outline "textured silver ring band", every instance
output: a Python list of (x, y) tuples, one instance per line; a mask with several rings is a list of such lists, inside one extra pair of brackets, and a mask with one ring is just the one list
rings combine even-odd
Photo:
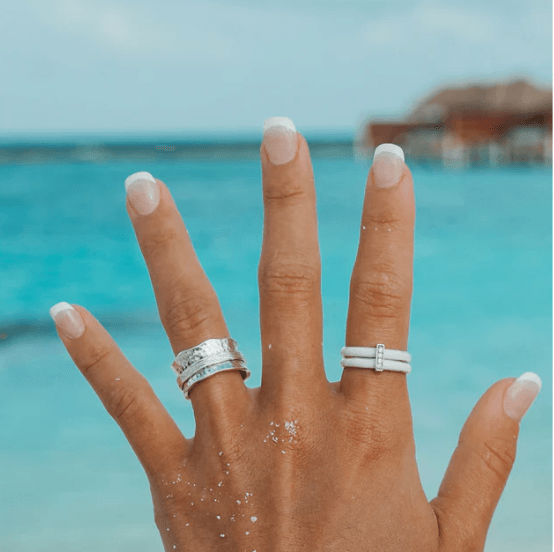
[(244, 380), (250, 377), (251, 373), (244, 363), (240, 361), (227, 361), (222, 363), (210, 366), (204, 369), (190, 378), (181, 388), (186, 399), (190, 401), (189, 392), (193, 386), (200, 381), (207, 378), (216, 373), (231, 370), (239, 370)]
[(240, 371), (244, 381), (251, 375), (242, 355), (238, 350), (236, 342), (231, 338), (222, 338), (220, 339), (209, 339), (192, 348), (180, 352), (172, 364), (172, 369), (177, 373), (177, 382), (187, 400), (190, 400), (189, 393), (192, 387), (197, 383), (220, 371), (236, 370)]
[(236, 341), (229, 337), (228, 338), (212, 339), (206, 340), (198, 345), (186, 350), (180, 352), (175, 358), (174, 365), (182, 371), (202, 359), (211, 355), (219, 353), (232, 351), (235, 352), (239, 352)]
[(184, 384), (184, 382), (202, 370), (213, 365), (228, 361), (244, 361), (244, 358), (241, 353), (229, 351), (231, 352), (224, 352), (205, 357), (196, 363), (191, 365), (180, 373), (178, 376), (179, 380)]

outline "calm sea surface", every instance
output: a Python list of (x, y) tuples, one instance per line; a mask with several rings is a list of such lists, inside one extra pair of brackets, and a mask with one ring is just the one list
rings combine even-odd
[[(247, 384), (258, 387), (261, 375), (257, 272), (262, 236), (263, 214), (260, 161), (245, 159), (52, 164), (0, 167), (0, 439), (0, 551), (5, 552), (117, 552), (162, 552), (162, 545), (154, 520), (147, 478), (125, 438), (59, 342), (47, 310), (59, 300), (84, 305), (107, 327), (127, 356), (147, 378), (184, 433), (191, 438), (195, 428), (191, 405), (180, 394), (171, 368), (172, 353), (158, 318), (149, 278), (125, 209), (124, 178), (143, 169), (166, 181), (181, 212), (203, 267), (217, 292), (229, 327), (254, 373)], [(428, 499), (435, 497), (463, 424), (479, 398), (494, 381), (534, 370), (543, 380), (543, 390), (522, 422), (516, 462), (492, 523), (485, 552), (546, 552), (552, 549), (552, 306), (551, 169), (541, 167), (481, 168), (457, 172), (412, 165), (417, 203), (414, 281), (409, 349), (413, 358), (409, 384), (420, 475)], [(313, 159), (317, 190), (324, 307), (324, 345), (328, 379), (340, 380), (340, 349), (344, 344), (349, 282), (358, 244), (361, 210), (369, 163), (346, 158)]]

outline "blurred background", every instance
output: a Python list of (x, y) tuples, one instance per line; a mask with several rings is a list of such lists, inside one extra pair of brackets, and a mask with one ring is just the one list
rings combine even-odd
[(203, 266), (217, 293), (231, 332), (252, 369), (251, 386), (260, 384), (261, 368), (257, 275), (263, 224), (259, 151), (265, 118), (289, 116), (310, 145), (317, 191), (324, 308), (324, 349), (328, 378), (340, 380), (340, 349), (344, 344), (349, 282), (358, 244), (364, 188), (374, 148), (385, 141), (402, 146), (415, 179), (416, 213), (414, 284), (409, 349), (414, 361), (408, 377), (421, 482), (430, 501), (436, 494), (465, 420), (484, 391), (497, 380), (534, 370), (544, 382), (541, 393), (522, 422), (516, 462), (491, 524), (485, 552), (552, 551), (552, 4), (547, 0), (463, 1), (305, 0), (104, 1), (82, 0), (0, 0), (0, 493), (0, 552), (69, 551), (161, 552), (146, 476), (127, 442), (60, 343), (47, 310), (60, 300), (85, 306), (106, 326), (127, 356), (145, 376), (185, 434), (191, 438), (195, 428), (191, 405), (181, 395), (170, 367), (173, 357), (158, 317), (148, 275), (125, 210), (124, 178), (139, 170), (149, 171), (169, 185)]

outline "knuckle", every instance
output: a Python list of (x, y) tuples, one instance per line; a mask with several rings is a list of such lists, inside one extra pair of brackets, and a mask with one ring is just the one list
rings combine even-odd
[(157, 251), (159, 251), (161, 246), (165, 245), (167, 243), (172, 241), (177, 238), (178, 234), (176, 231), (167, 231), (163, 232), (155, 233), (148, 236), (143, 236), (140, 241), (140, 245), (144, 256), (150, 256)]
[(305, 201), (309, 196), (309, 192), (303, 184), (300, 179), (288, 176), (285, 176), (265, 183), (263, 187), (263, 196), (266, 203), (270, 204), (274, 202), (279, 204), (292, 202), (292, 203)]
[(370, 210), (363, 216), (363, 224), (366, 226), (385, 226), (394, 228), (398, 228), (405, 224), (405, 219), (401, 218), (394, 208), (388, 209), (381, 209), (377, 212)]
[(404, 315), (409, 303), (409, 287), (388, 267), (377, 267), (361, 277), (355, 277), (352, 281), (352, 296), (355, 302), (362, 305), (368, 312), (369, 316), (381, 318), (398, 318)]
[(261, 291), (268, 294), (275, 295), (287, 295), (292, 294), (302, 296), (308, 296), (319, 290), (320, 282), (320, 270), (319, 263), (312, 262), (305, 254), (297, 254), (287, 253), (287, 256), (282, 255), (264, 263), (260, 263), (259, 272), (259, 282)]
[(101, 347), (97, 347), (90, 352), (85, 362), (81, 366), (81, 370), (84, 376), (86, 377), (88, 373), (106, 360), (108, 356), (112, 353), (112, 350)]
[(478, 452), (480, 458), (490, 471), (503, 483), (507, 480), (515, 461), (515, 448), (513, 443), (508, 443), (505, 439), (490, 438), (482, 442), (481, 448)]
[(214, 310), (214, 299), (202, 293), (191, 293), (187, 295), (178, 295), (173, 297), (170, 305), (163, 314), (163, 322), (167, 331), (173, 335), (179, 335), (184, 337), (196, 335), (200, 329), (210, 327), (217, 316)]
[(140, 399), (141, 397), (141, 393), (135, 389), (131, 388), (131, 389), (120, 394), (111, 406), (110, 410), (111, 415), (118, 424), (125, 423), (125, 421), (134, 417), (141, 412), (143, 403)]

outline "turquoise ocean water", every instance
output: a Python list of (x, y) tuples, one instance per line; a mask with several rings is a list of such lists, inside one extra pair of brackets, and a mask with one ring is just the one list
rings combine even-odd
[[(163, 549), (154, 521), (148, 482), (126, 439), (62, 347), (47, 311), (56, 301), (83, 304), (106, 326), (127, 356), (146, 377), (187, 437), (194, 434), (192, 407), (180, 394), (170, 367), (173, 357), (159, 320), (147, 272), (125, 210), (124, 178), (143, 169), (164, 180), (172, 191), (204, 268), (217, 293), (232, 335), (237, 340), (253, 373), (248, 385), (259, 386), (261, 374), (257, 274), (262, 235), (263, 211), (259, 160), (196, 160), (170, 161), (46, 164), (0, 166), (0, 529), (0, 552), (51, 552), (78, 551), (157, 552)], [(552, 549), (552, 325), (551, 169), (543, 167), (475, 168), (459, 172), (412, 165), (417, 203), (413, 302), (409, 346), (413, 359), (408, 379), (421, 480), (429, 500), (435, 496), (465, 420), (481, 395), (497, 380), (534, 370), (543, 380), (543, 390), (522, 422), (516, 462), (489, 531), (486, 552), (546, 552)], [(358, 244), (360, 216), (369, 163), (345, 158), (314, 159), (321, 250), (326, 371), (330, 380), (340, 380), (340, 349), (344, 344), (349, 282)]]

